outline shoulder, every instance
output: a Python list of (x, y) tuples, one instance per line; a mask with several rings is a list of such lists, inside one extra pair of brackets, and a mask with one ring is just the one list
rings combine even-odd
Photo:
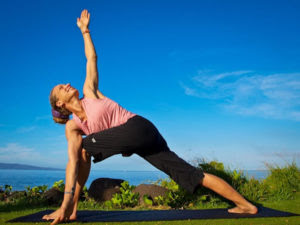
[(80, 127), (78, 126), (74, 120), (68, 120), (65, 127), (66, 135), (71, 134), (69, 133), (73, 133), (82, 134), (82, 131)]
[(94, 99), (101, 99), (105, 97), (102, 92), (101, 92), (98, 90), (95, 91), (89, 88), (84, 88), (83, 91), (84, 97)]

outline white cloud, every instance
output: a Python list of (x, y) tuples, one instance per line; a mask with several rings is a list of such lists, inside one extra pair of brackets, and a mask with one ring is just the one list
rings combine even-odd
[[(51, 154), (45, 153), (47, 154), (37, 151), (36, 149), (24, 146), (18, 143), (8, 143), (4, 146), (0, 146), (0, 162), (11, 163), (15, 163), (26, 164), (35, 166), (56, 167), (64, 167), (66, 163), (67, 154), (66, 150), (65, 149), (65, 154), (62, 153), (61, 155), (57, 154)], [(56, 159), (54, 160), (50, 161), (52, 160), (50, 159)], [(66, 155), (65, 157), (62, 156)]]
[(184, 89), (186, 95), (202, 98), (219, 100), (217, 104), (223, 107), (223, 109), (242, 115), (252, 115), (280, 119), (288, 119), (300, 121), (300, 73), (279, 73), (266, 75), (247, 70), (242, 70), (240, 71), (228, 72), (216, 74), (212, 74), (206, 71), (198, 71), (198, 75), (192, 78), (193, 86), (188, 86), (180, 82), (180, 86)]
[(42, 120), (51, 120), (52, 118), (53, 117), (49, 114), (47, 115), (38, 116), (35, 118), (35, 122)]
[(9, 143), (5, 145), (7, 146), (1, 147), (0, 148), (0, 160), (1, 162), (14, 163), (31, 163), (38, 162), (38, 161), (41, 157), (40, 153), (36, 152), (33, 148), (29, 148), (25, 146), (23, 146), (17, 143)]
[(227, 72), (213, 75), (213, 76), (208, 75), (206, 71), (199, 70), (198, 72), (198, 76), (196, 76), (193, 78), (195, 81), (208, 87), (216, 85), (217, 82), (221, 81), (226, 78), (228, 77), (237, 76), (238, 76), (252, 72), (250, 71), (241, 71)]
[(196, 89), (193, 89), (188, 87), (181, 82), (180, 81), (180, 85), (184, 90), (186, 95), (198, 97), (200, 97), (197, 92)]
[(32, 131), (36, 129), (36, 126), (30, 126), (28, 127), (22, 127), (18, 128), (16, 132), (21, 133), (27, 133)]

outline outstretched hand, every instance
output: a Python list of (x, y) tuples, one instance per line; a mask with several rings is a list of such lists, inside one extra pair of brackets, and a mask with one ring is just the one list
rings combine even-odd
[(73, 218), (72, 215), (73, 209), (73, 205), (71, 205), (66, 209), (65, 209), (61, 207), (56, 210), (56, 211), (48, 215), (44, 215), (42, 219), (49, 221), (49, 220), (53, 220), (51, 224), (52, 225), (54, 225), (63, 222), (67, 222), (72, 221), (77, 219), (75, 218)]
[(73, 209), (72, 207), (68, 207), (68, 209), (59, 208), (61, 209), (58, 212), (57, 216), (51, 224), (52, 225), (58, 224), (58, 223), (70, 221), (70, 217), (72, 213)]
[(77, 18), (77, 26), (81, 29), (79, 30), (83, 31), (88, 28), (89, 23), (90, 19), (90, 14), (85, 8), (81, 13), (81, 17), (79, 18)]

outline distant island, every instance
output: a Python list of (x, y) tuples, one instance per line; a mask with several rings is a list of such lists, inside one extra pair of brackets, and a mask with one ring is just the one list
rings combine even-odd
[(23, 164), (7, 163), (0, 163), (0, 169), (10, 169), (27, 170), (65, 170), (63, 169), (55, 168), (45, 167), (41, 167), (29, 165)]

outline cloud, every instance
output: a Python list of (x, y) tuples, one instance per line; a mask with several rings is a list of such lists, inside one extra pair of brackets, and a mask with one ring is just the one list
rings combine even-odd
[(193, 88), (188, 87), (181, 82), (180, 81), (180, 85), (184, 90), (186, 95), (198, 97), (202, 97), (199, 95), (198, 94), (196, 89), (191, 89)]
[(1, 147), (0, 148), (0, 162), (15, 163), (28, 163), (32, 164), (33, 163), (35, 164), (41, 157), (40, 153), (36, 152), (33, 148), (29, 148), (25, 146), (23, 146), (17, 143), (9, 143), (5, 145), (7, 146)]
[(216, 74), (212, 74), (208, 71), (198, 71), (198, 74), (191, 79), (192, 85), (188, 86), (180, 82), (180, 86), (184, 89), (186, 95), (213, 100), (217, 100), (217, 104), (224, 109), (234, 113), (249, 116), (258, 116), (279, 119), (288, 119), (300, 121), (300, 73), (287, 73), (261, 74), (248, 70), (241, 70)]
[(36, 129), (36, 126), (30, 126), (28, 127), (22, 127), (18, 128), (16, 132), (21, 133), (27, 133), (32, 131)]
[(52, 116), (49, 114), (47, 115), (38, 116), (35, 118), (35, 122), (37, 122), (43, 120), (52, 120)]
[(227, 72), (213, 75), (213, 76), (208, 75), (207, 72), (208, 71), (200, 71), (202, 70), (198, 71), (198, 76), (195, 76), (193, 79), (197, 82), (204, 85), (204, 86), (209, 87), (215, 86), (217, 82), (220, 82), (226, 78), (230, 77), (239, 76), (248, 73), (252, 71), (241, 71)]

